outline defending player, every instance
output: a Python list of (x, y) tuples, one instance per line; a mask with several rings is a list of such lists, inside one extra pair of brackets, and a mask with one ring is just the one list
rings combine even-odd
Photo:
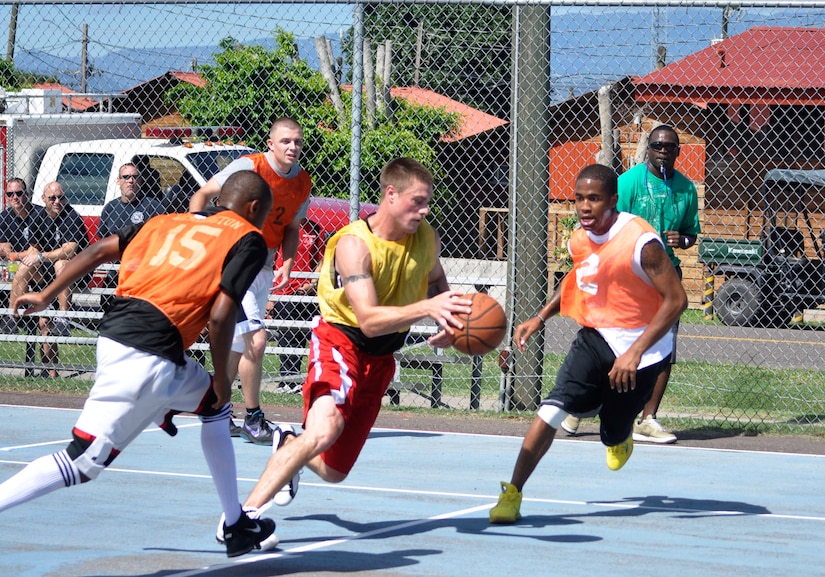
[[(190, 200), (190, 211), (202, 210), (210, 199), (217, 197), (225, 180), (232, 174), (240, 170), (253, 170), (266, 180), (272, 191), (273, 203), (270, 216), (264, 221), (263, 234), (271, 253), (242, 302), (242, 314), (237, 325), (230, 362), (239, 375), (246, 411), (243, 424), (238, 428), (231, 419), (229, 425), (232, 436), (239, 436), (252, 443), (263, 445), (272, 445), (273, 432), (260, 406), (260, 393), (262, 370), (267, 338), (264, 322), (269, 292), (284, 289), (289, 282), (294, 263), (302, 223), (307, 215), (311, 186), (310, 176), (298, 163), (303, 146), (303, 132), (299, 124), (291, 118), (279, 118), (272, 124), (266, 152), (248, 155), (235, 160), (208, 181)], [(273, 271), (274, 255), (280, 247), (281, 267)]]
[(490, 510), (490, 523), (513, 523), (519, 519), (523, 487), (553, 442), (557, 429), (568, 414), (587, 415), (599, 414), (601, 442), (607, 447), (606, 460), (610, 470), (618, 470), (626, 463), (633, 450), (632, 428), (635, 417), (650, 397), (657, 377), (668, 360), (672, 345), (669, 330), (687, 306), (687, 296), (655, 230), (641, 218), (617, 210), (617, 176), (610, 167), (592, 164), (581, 171), (575, 184), (575, 206), (580, 225), (573, 233), (568, 244), (574, 267), (564, 278), (561, 287), (537, 314), (516, 326), (513, 341), (522, 352), (529, 337), (543, 328), (547, 318), (558, 313), (574, 318), (582, 326), (557, 375), (555, 386), (544, 400), (525, 436), (513, 470), (510, 483), (502, 482), (498, 504)]
[[(141, 225), (128, 226), (81, 252), (64, 267), (63, 273), (40, 293), (24, 293), (11, 304), (16, 316), (22, 307), (26, 316), (45, 309), (62, 290), (106, 261), (121, 260), (116, 299), (100, 321), (95, 382), (72, 434), (73, 440), (64, 451), (38, 458), (0, 486), (0, 512), (58, 489), (94, 480), (140, 432), (154, 421), (171, 435), (177, 434), (171, 416), (183, 411), (197, 413), (202, 421), (201, 444), (226, 517), (225, 540), (228, 557), (246, 554), (274, 534), (275, 524), (271, 519), (250, 520), (241, 509), (238, 497), (235, 458), (227, 422), (230, 415), (231, 380), (227, 367), (239, 303), (267, 256), (267, 248), (259, 229), (272, 204), (271, 193), (264, 180), (250, 170), (233, 175), (223, 187), (219, 207), (203, 213), (160, 215)], [(185, 351), (195, 340), (208, 321), (214, 374), (212, 378), (202, 366), (185, 356)]]

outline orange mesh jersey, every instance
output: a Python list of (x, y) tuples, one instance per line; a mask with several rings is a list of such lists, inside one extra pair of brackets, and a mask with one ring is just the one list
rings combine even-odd
[(594, 242), (584, 229), (577, 229), (571, 237), (569, 244), (574, 264), (573, 268), (563, 281), (561, 299), (561, 314), (573, 318), (582, 326), (593, 328), (638, 328), (648, 325), (664, 300), (644, 275), (640, 265), (634, 265), (635, 245), (643, 233), (655, 233), (654, 229), (640, 217), (634, 217), (627, 220), (622, 219), (608, 232), (609, 240), (601, 244)]
[(121, 257), (120, 276), (116, 294), (121, 297), (141, 299), (150, 303), (164, 313), (180, 332), (185, 349), (194, 343), (209, 319), (212, 301), (219, 292), (223, 264), (229, 252), (240, 239), (251, 232), (261, 232), (241, 216), (228, 209), (209, 216), (193, 213), (172, 214), (156, 216), (145, 223), (140, 232), (127, 246)]
[(301, 206), (309, 196), (311, 188), (311, 179), (306, 170), (301, 169), (298, 175), (292, 178), (285, 178), (276, 172), (269, 163), (264, 152), (248, 155), (248, 157), (253, 163), (255, 172), (265, 180), (273, 193), (273, 206), (262, 228), (263, 235), (268, 247), (272, 249), (280, 247), (284, 233), (284, 227), (292, 221)]

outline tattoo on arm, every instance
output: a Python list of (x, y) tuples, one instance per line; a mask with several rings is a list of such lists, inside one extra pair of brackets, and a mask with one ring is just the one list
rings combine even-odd
[(351, 275), (346, 277), (341, 277), (341, 282), (342, 286), (358, 280), (366, 279), (371, 278), (371, 275), (366, 273), (362, 274)]

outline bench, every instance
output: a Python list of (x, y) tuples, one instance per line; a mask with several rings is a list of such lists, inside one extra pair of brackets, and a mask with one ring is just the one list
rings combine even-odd
[[(449, 408), (449, 405), (442, 402), (443, 367), (447, 364), (457, 363), (462, 364), (470, 364), (470, 357), (464, 356), (442, 354), (441, 349), (432, 349), (432, 353), (419, 353), (399, 351), (395, 353), (396, 367), (396, 374), (389, 386), (386, 393), (389, 397), (390, 404), (396, 406), (400, 405), (400, 394), (402, 390), (407, 390), (429, 400), (431, 408)], [(431, 371), (432, 375), (428, 393), (426, 384), (402, 381), (399, 374), (402, 368)]]
[[(433, 408), (449, 406), (442, 401), (443, 370), (445, 366), (471, 364), (470, 393), (470, 409), (479, 409), (483, 358), (450, 353), (429, 347), (425, 339), (436, 332), (436, 326), (425, 321), (410, 328), (413, 344), (406, 346), (395, 354), (397, 365), (396, 374), (387, 391), (390, 404), (399, 406), (401, 391), (408, 391), (427, 399)], [(95, 322), (101, 318), (100, 299), (103, 295), (112, 294), (113, 289), (101, 288), (87, 288), (73, 294), (73, 310), (66, 312), (54, 310), (43, 311), (32, 318), (25, 334), (0, 334), (0, 342), (26, 342), (25, 360), (0, 359), (0, 368), (23, 369), (28, 377), (45, 368), (54, 368), (36, 361), (39, 344), (46, 342), (55, 344), (92, 345), (96, 344), (96, 332), (86, 325), (94, 326)], [(64, 317), (76, 328), (87, 328), (90, 336), (41, 336), (36, 328), (36, 317)], [(466, 277), (450, 277), (450, 285), (456, 287), (471, 287), (480, 292), (485, 292), (489, 287), (505, 287), (504, 278)], [(266, 319), (266, 327), (270, 334), (277, 329), (290, 328), (311, 329), (311, 321), (283, 319)], [(428, 371), (431, 375), (429, 383), (407, 382), (401, 378), (401, 369)], [(307, 348), (284, 347), (269, 344), (264, 351), (269, 355), (291, 354), (305, 356), (309, 353)], [(72, 365), (61, 363), (58, 370), (71, 372), (72, 376), (96, 371), (93, 364)], [(318, 297), (293, 295), (271, 295), (270, 300), (289, 300), (301, 302), (314, 302)], [(189, 348), (201, 356), (210, 348), (207, 342), (197, 342)], [(310, 278), (317, 277), (317, 273), (295, 273), (296, 277)], [(8, 292), (11, 283), (0, 283), (0, 292)], [(0, 309), (0, 315), (11, 315), (11, 309)], [(298, 382), (303, 381), (301, 377), (287, 380)]]

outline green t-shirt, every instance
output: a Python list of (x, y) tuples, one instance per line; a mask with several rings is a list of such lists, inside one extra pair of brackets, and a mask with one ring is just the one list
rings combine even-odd
[[(646, 162), (635, 166), (618, 177), (618, 197), (617, 210), (624, 212), (628, 212), (643, 218), (651, 224), (662, 237), (665, 230), (677, 230), (681, 235), (698, 236), (701, 231), (698, 212), (698, 196), (694, 184), (678, 171), (674, 171), (674, 176), (666, 181), (649, 171)], [(674, 266), (678, 267), (681, 262), (670, 246), (664, 246)]]

